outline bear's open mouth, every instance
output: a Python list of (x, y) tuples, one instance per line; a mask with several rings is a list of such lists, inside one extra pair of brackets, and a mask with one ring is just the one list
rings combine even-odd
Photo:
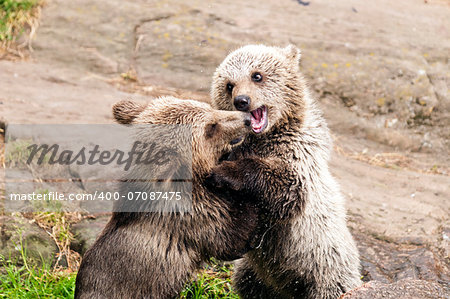
[(251, 114), (251, 125), (253, 132), (258, 134), (259, 133), (263, 132), (264, 130), (267, 126), (268, 122), (267, 112), (267, 108), (266, 106), (262, 106), (250, 112)]

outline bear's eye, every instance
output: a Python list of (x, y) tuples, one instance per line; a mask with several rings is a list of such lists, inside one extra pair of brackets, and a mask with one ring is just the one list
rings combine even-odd
[(263, 78), (263, 76), (258, 72), (254, 72), (256, 73), (253, 73), (251, 77), (252, 79), (252, 81), (257, 82), (261, 82)]
[(227, 92), (231, 94), (234, 87), (235, 86), (231, 83), (227, 83), (226, 88)]

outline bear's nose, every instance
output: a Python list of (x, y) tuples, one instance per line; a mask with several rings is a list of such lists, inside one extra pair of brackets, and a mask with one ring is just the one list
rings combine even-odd
[(234, 98), (234, 105), (238, 111), (248, 111), (250, 106), (250, 98), (246, 95), (239, 95)]

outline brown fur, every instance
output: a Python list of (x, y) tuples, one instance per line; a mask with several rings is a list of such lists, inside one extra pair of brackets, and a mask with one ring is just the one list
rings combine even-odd
[[(213, 110), (208, 104), (191, 101), (184, 101), (169, 97), (153, 100), (146, 107), (129, 102), (121, 102), (115, 105), (113, 109), (116, 120), (122, 123), (169, 124), (191, 124), (193, 137), (192, 159), (193, 173), (192, 212), (183, 214), (177, 213), (114, 213), (104, 230), (91, 249), (86, 252), (77, 277), (75, 298), (170, 298), (176, 296), (191, 277), (193, 272), (212, 257), (225, 260), (231, 260), (241, 257), (249, 248), (257, 217), (257, 210), (248, 199), (232, 192), (219, 197), (204, 188), (202, 183), (205, 176), (216, 164), (223, 153), (231, 150), (230, 142), (246, 134), (248, 130), (248, 117), (245, 113)], [(136, 184), (132, 189), (145, 191), (146, 185)]]
[[(242, 298), (305, 298), (332, 299), (360, 284), (358, 252), (346, 225), (344, 202), (337, 184), (328, 169), (328, 164), (331, 141), (327, 126), (310, 94), (299, 70), (300, 51), (294, 46), (283, 48), (260, 46), (245, 46), (230, 54), (217, 69), (213, 79), (212, 92), (213, 108), (236, 111), (232, 100), (239, 95), (250, 96), (250, 111), (265, 105), (268, 109), (268, 125), (263, 133), (249, 137), (230, 156), (229, 161), (225, 161), (213, 169), (207, 181), (210, 187), (224, 192), (229, 190), (257, 197), (261, 205), (259, 228), (262, 237), (258, 246), (236, 264), (234, 281), (236, 289)], [(252, 82), (252, 76), (256, 71), (264, 76), (261, 82)], [(234, 84), (231, 94), (227, 88), (228, 83)]]

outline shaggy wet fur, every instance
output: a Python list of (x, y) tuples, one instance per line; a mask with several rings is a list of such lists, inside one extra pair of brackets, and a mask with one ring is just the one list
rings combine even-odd
[[(251, 100), (250, 111), (265, 105), (268, 109), (269, 124), (264, 132), (246, 139), (242, 145), (235, 149), (229, 159), (213, 169), (207, 183), (219, 191), (231, 190), (257, 197), (261, 205), (259, 232), (262, 236), (259, 245), (236, 263), (234, 281), (235, 287), (242, 298), (309, 298), (326, 299), (337, 298), (343, 293), (360, 285), (359, 260), (358, 252), (352, 237), (346, 225), (346, 213), (343, 199), (338, 185), (329, 172), (328, 163), (331, 145), (331, 138), (325, 121), (310, 94), (299, 70), (300, 51), (294, 46), (283, 48), (260, 46), (246, 46), (231, 53), (217, 69), (213, 79), (212, 90), (213, 108), (234, 111), (233, 98), (239, 95), (247, 95)], [(262, 82), (252, 82), (251, 77), (255, 71), (263, 75)], [(231, 93), (226, 87), (229, 82), (234, 86)]]
[[(114, 106), (114, 114), (117, 121), (126, 124), (190, 124), (192, 128), (193, 143), (192, 154), (193, 178), (192, 213), (113, 213), (112, 217), (102, 233), (83, 258), (76, 282), (75, 298), (171, 298), (176, 296), (191, 277), (193, 273), (212, 257), (224, 260), (231, 260), (242, 257), (249, 249), (249, 241), (256, 226), (257, 210), (247, 197), (229, 193), (225, 196), (219, 197), (204, 188), (202, 183), (205, 176), (218, 161), (223, 153), (232, 149), (229, 142), (248, 133), (248, 114), (241, 112), (216, 111), (206, 104), (188, 100), (184, 101), (169, 97), (153, 100), (147, 105), (139, 105), (129, 101), (121, 102)], [(138, 182), (121, 186), (122, 192), (137, 191), (147, 191), (148, 185)], [(141, 178), (146, 169), (138, 169), (137, 178)]]

